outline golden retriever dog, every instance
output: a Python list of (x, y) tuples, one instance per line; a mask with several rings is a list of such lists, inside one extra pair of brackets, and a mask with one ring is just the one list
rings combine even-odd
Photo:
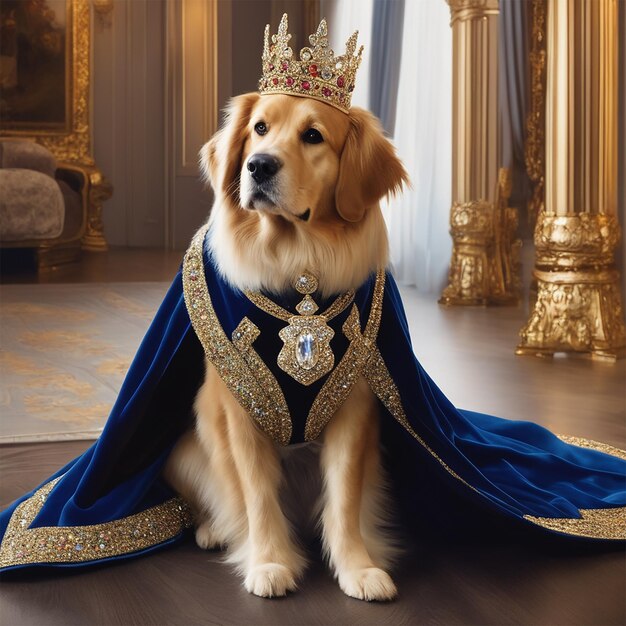
[[(319, 294), (325, 297), (359, 287), (371, 273), (388, 264), (388, 238), (378, 201), (388, 194), (397, 192), (409, 178), (375, 117), (363, 109), (351, 108), (349, 115), (315, 99), (286, 95), (252, 93), (233, 98), (224, 127), (201, 149), (201, 165), (216, 194), (210, 220), (209, 242), (219, 271), (237, 289), (279, 293), (293, 289), (293, 282), (306, 268), (319, 279)], [(236, 565), (249, 592), (264, 597), (281, 596), (294, 589), (306, 565), (282, 506), (279, 491), (283, 482), (280, 447), (260, 431), (222, 382), (213, 366), (207, 362), (206, 377), (195, 401), (196, 427), (177, 443), (167, 463), (166, 478), (190, 502), (196, 513), (196, 541), (201, 548), (228, 547), (227, 559)], [(320, 520), (323, 546), (341, 589), (349, 596), (366, 600), (391, 600), (397, 589), (386, 571), (394, 555), (394, 542), (381, 526), (386, 512), (378, 433), (379, 405), (364, 379), (360, 381), (323, 431), (319, 459), (321, 473)]]

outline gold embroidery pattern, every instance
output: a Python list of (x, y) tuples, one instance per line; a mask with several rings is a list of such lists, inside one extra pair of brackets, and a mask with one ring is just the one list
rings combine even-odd
[(583, 438), (564, 435), (557, 435), (559, 439), (568, 444), (580, 447), (592, 449), (613, 456), (626, 460), (626, 451), (607, 444)]
[[(244, 291), (245, 295), (260, 309), (269, 314), (283, 321), (289, 322), (294, 316), (293, 314), (276, 303), (266, 296), (258, 292)], [(336, 299), (320, 316), (325, 318), (325, 321), (329, 321), (344, 311), (354, 299), (355, 294), (355, 290), (350, 290)]]
[(234, 345), (241, 353), (251, 371), (255, 372), (268, 401), (274, 404), (276, 414), (281, 423), (289, 427), (289, 438), (291, 434), (291, 419), (287, 403), (281, 388), (277, 381), (265, 363), (257, 354), (252, 345), (260, 333), (258, 327), (245, 316), (238, 327), (233, 331), (232, 340)]
[(311, 408), (305, 426), (305, 440), (310, 441), (317, 439), (321, 432), (334, 414), (347, 398), (366, 365), (376, 341), (380, 324), (384, 294), (385, 278), (385, 270), (379, 270), (376, 277), (369, 316), (365, 331), (362, 335), (357, 306), (353, 305), (352, 311), (343, 326), (343, 332), (351, 342), (344, 356), (322, 387)]
[(578, 510), (582, 518), (550, 518), (525, 515), (524, 519), (547, 529), (564, 534), (588, 538), (614, 540), (619, 539), (626, 540), (626, 506), (608, 509), (584, 509)]
[(29, 528), (55, 486), (62, 476), (47, 483), (15, 509), (8, 524), (0, 549), (0, 568), (29, 564), (80, 563), (99, 560), (139, 551), (155, 546), (175, 537), (192, 525), (192, 515), (186, 503), (177, 497), (139, 513), (114, 521), (93, 525), (66, 527), (47, 527)]
[(270, 397), (265, 393), (255, 371), (251, 370), (242, 356), (225, 334), (222, 328), (212, 305), (204, 272), (203, 245), (208, 225), (204, 225), (195, 235), (184, 259), (183, 266), (183, 289), (186, 306), (193, 327), (204, 349), (207, 358), (215, 367), (222, 380), (240, 404), (256, 422), (261, 429), (275, 441), (286, 446), (291, 438), (292, 427), (289, 415), (281, 415), (277, 409), (280, 405), (280, 398)]

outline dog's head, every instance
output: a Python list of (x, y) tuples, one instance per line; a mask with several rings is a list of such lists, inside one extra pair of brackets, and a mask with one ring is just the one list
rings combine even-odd
[(251, 93), (232, 99), (224, 127), (201, 149), (201, 165), (215, 192), (210, 244), (220, 271), (236, 288), (282, 292), (307, 268), (320, 279), (320, 290), (325, 296), (359, 286), (371, 272), (386, 265), (388, 258), (388, 241), (379, 202), (384, 195), (398, 191), (408, 177), (391, 144), (384, 136), (378, 120), (365, 110), (354, 108), (347, 114), (314, 99), (288, 95)]
[(377, 206), (381, 198), (398, 190), (409, 178), (392, 145), (384, 136), (379, 122), (371, 113), (355, 107), (347, 114), (314, 99), (283, 95), (262, 95), (251, 93), (234, 98), (229, 106), (225, 125), (201, 150), (201, 164), (217, 195), (228, 201), (233, 208), (280, 216), (289, 222), (303, 224), (324, 221), (360, 222), (368, 210)]

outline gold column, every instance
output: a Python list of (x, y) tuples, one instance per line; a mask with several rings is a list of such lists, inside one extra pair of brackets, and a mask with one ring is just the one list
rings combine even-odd
[(493, 302), (503, 303), (516, 301), (517, 273), (505, 269), (517, 266), (515, 259), (505, 254), (516, 254), (518, 247), (514, 235), (517, 218), (516, 212), (506, 206), (510, 183), (507, 173), (499, 173), (498, 100), (498, 0), (447, 0), (451, 11), (451, 25), (453, 32), (453, 57), (452, 204), (450, 216), (450, 232), (454, 242), (448, 283), (439, 302), (446, 305), (478, 305)]
[(626, 339), (619, 287), (619, 273), (614, 262), (614, 252), (620, 237), (617, 215), (617, 134), (618, 77), (617, 0), (548, 0), (546, 30), (547, 48), (545, 200), (544, 210), (539, 213), (534, 236), (536, 255), (534, 275), (538, 284), (537, 300), (526, 326), (520, 332), (521, 339), (517, 354), (551, 355), (555, 352), (587, 352), (596, 357), (613, 359), (625, 355)]

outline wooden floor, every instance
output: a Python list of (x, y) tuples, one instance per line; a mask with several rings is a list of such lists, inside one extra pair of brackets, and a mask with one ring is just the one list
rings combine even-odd
[(6, 250), (2, 252), (8, 255), (0, 266), (0, 283), (11, 284), (60, 283), (170, 281), (182, 261), (184, 251), (169, 251), (153, 248), (131, 248), (113, 247), (105, 252), (83, 252), (80, 262), (63, 265), (39, 272), (34, 270), (27, 257), (21, 250)]
[[(570, 542), (539, 542), (529, 545), (501, 539), (472, 539), (465, 536), (463, 520), (459, 519), (457, 536), (441, 538), (429, 534), (418, 538), (394, 576), (399, 589), (399, 600), (388, 604), (368, 604), (343, 596), (313, 548), (310, 567), (299, 591), (281, 600), (265, 600), (249, 595), (218, 553), (202, 552), (189, 540), (179, 546), (138, 559), (103, 567), (6, 576), (0, 584), (0, 623), (4, 626), (32, 625), (257, 624), (469, 624), (622, 625), (626, 623), (626, 560), (623, 548), (584, 547)], [(416, 351), (426, 368), (452, 399), (462, 406), (517, 418), (533, 419), (563, 434), (583, 435), (625, 447), (624, 362), (613, 366), (584, 359), (541, 359), (513, 357), (517, 330), (527, 315), (523, 309), (438, 309), (409, 291), (404, 292)], [(58, 469), (62, 464), (81, 453), (90, 442), (0, 446), (0, 506), (4, 506)], [(168, 280), (176, 269), (181, 255), (114, 250), (88, 264), (46, 277), (12, 278), (12, 282), (63, 282), (139, 280)]]

